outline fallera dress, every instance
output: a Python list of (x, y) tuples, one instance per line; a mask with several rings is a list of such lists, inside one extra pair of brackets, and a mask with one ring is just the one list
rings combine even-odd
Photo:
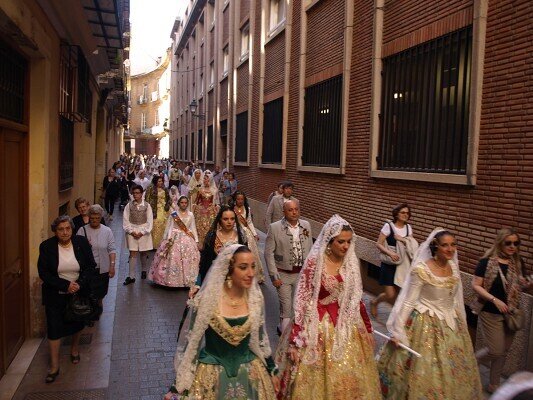
[(214, 196), (210, 189), (201, 188), (197, 193), (195, 206), (193, 212), (195, 219), (198, 235), (199, 243), (203, 245), (205, 237), (211, 226), (217, 214), (216, 206)]
[(451, 260), (453, 275), (446, 277), (437, 277), (430, 269), (425, 262), (417, 263), (410, 272), (409, 285), (402, 289), (407, 291), (405, 299), (399, 307), (398, 314), (392, 313), (387, 325), (393, 336), (422, 355), (419, 359), (402, 349), (397, 349), (390, 341), (382, 348), (378, 364), (383, 398), (392, 400), (413, 399), (435, 400), (440, 399), (469, 400), (483, 399), (478, 369), (467, 327), (458, 268)]
[[(316, 399), (329, 399), (364, 400), (381, 398), (377, 370), (372, 346), (363, 336), (372, 330), (369, 318), (361, 301), (360, 311), (366, 330), (362, 331), (356, 326), (351, 332), (351, 336), (342, 350), (342, 355), (334, 361), (332, 357), (335, 335), (335, 331), (339, 315), (339, 296), (344, 288), (342, 275), (332, 276), (323, 271), (317, 305), (319, 318), (317, 351), (315, 362), (311, 363), (300, 361), (298, 365), (293, 364), (285, 355), (284, 342), (293, 342), (303, 329), (294, 323), (290, 332), (290, 338), (283, 337), (289, 332), (288, 328), (284, 333), (280, 341), (281, 345), (277, 352), (276, 361), (283, 372), (281, 376), (281, 392), (277, 399), (305, 400)], [(304, 346), (300, 351), (300, 360), (305, 359), (310, 349)]]
[(169, 217), (169, 221), (168, 232), (165, 238), (161, 243), (156, 253), (147, 278), (159, 285), (170, 287), (189, 287), (193, 285), (198, 274), (200, 255), (197, 245), (198, 238), (193, 213), (187, 210), (186, 214), (179, 212), (175, 218)]
[(268, 358), (266, 367), (249, 348), (251, 324), (248, 316), (232, 318), (224, 317), (217, 313), (213, 316), (205, 333), (205, 347), (200, 350), (195, 378), (187, 396), (182, 398), (192, 399), (213, 400), (275, 400), (275, 395), (268, 370), (273, 370), (275, 367), (272, 358)]
[(166, 203), (165, 190), (158, 187), (157, 202), (157, 215), (155, 219), (154, 217), (152, 235), (153, 245), (156, 250), (162, 242), (163, 238), (165, 229), (167, 221), (169, 215), (169, 211), (165, 210)]

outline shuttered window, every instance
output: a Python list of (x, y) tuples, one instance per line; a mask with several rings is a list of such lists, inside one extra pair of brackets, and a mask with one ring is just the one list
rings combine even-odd
[(74, 170), (73, 166), (74, 154), (74, 122), (63, 116), (59, 116), (59, 190), (64, 191), (73, 187), (73, 174)]
[(206, 161), (213, 161), (214, 144), (213, 129), (213, 125), (209, 125), (207, 131), (207, 146), (206, 153), (207, 151), (206, 157)]
[(198, 132), (197, 143), (197, 154), (198, 160), (203, 160), (203, 130), (200, 129)]
[(24, 58), (0, 40), (0, 118), (4, 118), (19, 123), (24, 123), (25, 101), (25, 87), (27, 66), (27, 62)]
[(334, 167), (339, 167), (340, 163), (342, 128), (342, 75), (340, 75), (306, 88), (305, 93), (305, 110), (303, 136), (302, 165), (307, 166)]
[(237, 115), (236, 120), (236, 125), (235, 148), (235, 162), (247, 162), (248, 160), (248, 111), (241, 113)]
[(380, 124), (380, 146), (377, 161), (379, 169), (384, 170), (433, 173), (466, 174), (471, 73), (472, 26), (464, 28), (389, 57), (383, 59), (383, 79)]
[(264, 104), (263, 138), (262, 143), (262, 164), (281, 164), (282, 160), (282, 149), (283, 127), (283, 97)]

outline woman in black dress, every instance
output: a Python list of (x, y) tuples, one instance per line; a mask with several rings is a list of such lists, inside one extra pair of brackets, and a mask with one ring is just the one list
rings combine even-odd
[(39, 248), (38, 269), (39, 276), (43, 282), (42, 289), (42, 301), (45, 309), (47, 324), (47, 335), (50, 351), (50, 368), (45, 381), (49, 383), (54, 382), (59, 373), (59, 356), (60, 338), (72, 335), (71, 354), (70, 358), (73, 364), (78, 364), (80, 360), (78, 345), (81, 331), (84, 326), (84, 322), (70, 322), (65, 320), (64, 316), (67, 305), (72, 295), (80, 290), (81, 286), (78, 282), (81, 274), (85, 274), (96, 267), (90, 244), (85, 237), (73, 235), (73, 223), (69, 216), (64, 215), (55, 219), (51, 227), (55, 235), (41, 243)]
[(120, 194), (120, 185), (115, 175), (116, 171), (114, 169), (110, 169), (107, 176), (103, 179), (103, 189), (105, 193), (104, 200), (105, 208), (109, 216), (109, 219), (112, 220), (113, 216), (114, 206), (116, 201)]

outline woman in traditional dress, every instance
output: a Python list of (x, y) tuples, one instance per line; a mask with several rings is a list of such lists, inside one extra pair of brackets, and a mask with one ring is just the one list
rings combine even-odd
[(254, 256), (247, 247), (238, 244), (226, 247), (218, 256), (210, 270), (202, 289), (190, 304), (192, 310), (191, 323), (188, 334), (182, 336), (187, 338), (187, 342), (184, 346), (179, 343), (175, 359), (176, 379), (164, 399), (219, 399), (274, 400), (276, 396), (275, 391), (279, 384), (276, 367), (271, 356), (270, 344), (264, 328), (265, 320), (265, 309), (263, 296), (255, 278)]
[(238, 191), (233, 194), (232, 201), (233, 209), (246, 236), (247, 240), (247, 245), (256, 258), (256, 271), (258, 283), (262, 284), (265, 279), (262, 263), (257, 244), (259, 238), (255, 229), (252, 218), (252, 214), (245, 193), (240, 191)]
[(165, 237), (156, 253), (149, 272), (148, 278), (155, 283), (163, 286), (172, 287), (190, 287), (194, 285), (198, 273), (198, 269), (200, 258), (200, 254), (198, 248), (198, 237), (193, 214), (188, 209), (188, 198), (182, 195), (178, 200), (179, 210), (170, 215), (165, 234)]
[(280, 340), (276, 356), (281, 374), (281, 388), (278, 399), (377, 399), (381, 397), (378, 374), (373, 353), (374, 344), (371, 325), (362, 300), (362, 286), (359, 261), (355, 253), (355, 236), (349, 224), (338, 215), (334, 215), (325, 225), (313, 246), (304, 264), (295, 294), (294, 307), (294, 321), (287, 326)]
[(199, 272), (195, 286), (190, 289), (190, 297), (193, 297), (203, 283), (211, 265), (218, 255), (224, 248), (234, 244), (246, 244), (246, 238), (240, 226), (234, 210), (226, 205), (222, 205), (210, 229), (205, 238), (203, 247), (201, 253)]
[[(474, 400), (483, 398), (477, 365), (467, 327), (461, 280), (457, 258), (455, 237), (449, 232), (441, 228), (436, 228), (418, 250), (413, 260), (412, 267), (388, 320), (387, 327), (393, 338), (383, 347), (378, 364), (383, 395), (384, 399), (435, 399)], [(421, 354), (420, 359), (397, 346), (398, 341)]]
[(197, 192), (196, 201), (192, 206), (192, 211), (194, 215), (198, 232), (199, 243), (203, 244), (204, 239), (212, 224), (218, 211), (219, 200), (218, 196), (218, 192), (215, 185), (210, 171), (205, 171), (203, 178), (203, 183), (201, 187)]
[(197, 196), (198, 192), (202, 186), (203, 178), (203, 174), (201, 170), (200, 169), (196, 169), (190, 179), (188, 183), (188, 189), (189, 189), (188, 193), (190, 201), (191, 206), (192, 205), (196, 204)]
[(158, 248), (164, 236), (164, 233), (168, 218), (171, 202), (169, 191), (164, 186), (164, 181), (163, 177), (156, 174), (152, 180), (152, 185), (149, 186), (146, 192), (146, 200), (151, 206), (153, 214), (153, 224), (152, 237), (154, 249)]

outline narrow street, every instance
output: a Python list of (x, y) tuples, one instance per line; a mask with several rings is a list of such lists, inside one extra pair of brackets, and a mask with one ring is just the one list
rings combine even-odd
[[(117, 260), (119, 267), (117, 275), (110, 282), (109, 292), (104, 301), (104, 311), (99, 322), (83, 331), (80, 349), (81, 361), (78, 365), (71, 364), (69, 358), (69, 346), (63, 341), (60, 352), (60, 375), (54, 384), (44, 384), (48, 361), (47, 340), (43, 340), (30, 366), (13, 399), (18, 400), (65, 399), (123, 399), (160, 400), (174, 378), (173, 361), (179, 322), (183, 313), (188, 291), (184, 289), (166, 289), (141, 280), (139, 275), (134, 285), (122, 286), (128, 267), (128, 252), (123, 243), (122, 214), (117, 211), (114, 220), (108, 223), (113, 231), (119, 252)], [(266, 305), (267, 330), (271, 341), (271, 346), (275, 350), (278, 340), (276, 331), (279, 315), (277, 293), (268, 279), (262, 287)], [(388, 314), (388, 307), (380, 306), (380, 320), (385, 321)], [(259, 231), (260, 239), (259, 246), (262, 253), (264, 246), (265, 234)], [(384, 324), (376, 323), (376, 328), (384, 332)]]

